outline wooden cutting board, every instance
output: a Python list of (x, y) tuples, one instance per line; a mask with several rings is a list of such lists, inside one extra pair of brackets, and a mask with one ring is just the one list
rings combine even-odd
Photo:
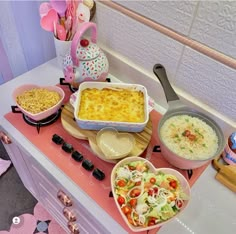
[(231, 190), (236, 193), (236, 166), (232, 165), (227, 165), (222, 163), (223, 161), (222, 157), (220, 156), (212, 161), (213, 166), (218, 172), (215, 177), (216, 179)]
[[(63, 127), (68, 133), (74, 137), (79, 139), (88, 140), (91, 148), (96, 155), (103, 160), (108, 162), (115, 163), (119, 160), (113, 160), (107, 159), (98, 146), (96, 140), (96, 135), (98, 131), (90, 130), (86, 130), (79, 128), (79, 127), (74, 119), (74, 110), (73, 106), (69, 103), (68, 103), (66, 104), (65, 104), (62, 110), (61, 117), (61, 122)], [(134, 137), (136, 142), (134, 147), (128, 156), (140, 156), (145, 150), (147, 148), (152, 136), (152, 123), (149, 117), (149, 120), (146, 126), (142, 132), (136, 133), (131, 133)]]

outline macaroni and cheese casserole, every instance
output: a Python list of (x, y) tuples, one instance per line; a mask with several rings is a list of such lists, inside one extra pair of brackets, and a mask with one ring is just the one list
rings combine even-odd
[(94, 120), (107, 121), (126, 122), (130, 122), (141, 123), (145, 121), (144, 104), (144, 96), (143, 92), (135, 90), (119, 88), (105, 88), (101, 89), (91, 88), (86, 88), (81, 92), (81, 96), (78, 117), (83, 120)]

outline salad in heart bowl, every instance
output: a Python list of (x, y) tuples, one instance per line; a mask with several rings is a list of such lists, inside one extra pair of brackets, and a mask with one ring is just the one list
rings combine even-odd
[(145, 159), (140, 157), (128, 157), (118, 162), (113, 169), (111, 175), (111, 184), (113, 196), (117, 207), (121, 215), (126, 223), (133, 232), (145, 231), (159, 227), (173, 219), (175, 217), (185, 209), (189, 202), (191, 192), (190, 191), (190, 187), (184, 176), (176, 170), (169, 168), (155, 168), (152, 163)]

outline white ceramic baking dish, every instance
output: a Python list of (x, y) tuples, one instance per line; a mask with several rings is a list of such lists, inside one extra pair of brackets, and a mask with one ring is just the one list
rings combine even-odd
[[(119, 131), (132, 132), (142, 132), (145, 127), (149, 119), (148, 97), (147, 91), (145, 87), (141, 85), (137, 84), (116, 83), (96, 82), (85, 82), (81, 84), (80, 84), (79, 88), (77, 92), (76, 97), (74, 94), (74, 101), (72, 97), (70, 101), (74, 108), (74, 116), (76, 121), (78, 125), (81, 129), (95, 130), (99, 130), (105, 127), (111, 127), (115, 128)], [(108, 121), (92, 120), (88, 120), (80, 119), (78, 116), (80, 105), (81, 94), (83, 90), (87, 89), (88, 88), (93, 88), (100, 89), (100, 90), (104, 88), (119, 88), (140, 91), (144, 94), (144, 111), (145, 117), (144, 122), (139, 123), (123, 122)]]

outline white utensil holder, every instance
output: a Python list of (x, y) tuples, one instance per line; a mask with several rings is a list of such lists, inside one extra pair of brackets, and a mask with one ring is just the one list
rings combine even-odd
[(69, 54), (70, 52), (71, 45), (72, 41), (66, 41), (58, 40), (58, 39), (54, 37), (55, 48), (57, 59), (57, 60), (59, 67), (63, 69), (63, 60), (66, 54)]

